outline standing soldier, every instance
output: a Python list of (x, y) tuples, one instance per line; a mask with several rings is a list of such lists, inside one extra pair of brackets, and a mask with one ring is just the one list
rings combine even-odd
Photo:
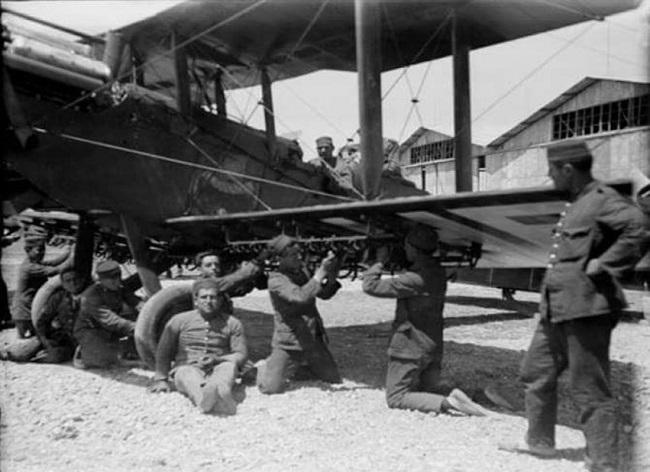
[(386, 397), (389, 408), (405, 409), (439, 413), (454, 410), (470, 415), (483, 416), (487, 413), (485, 409), (475, 403), (461, 390), (455, 389), (446, 397), (438, 393), (443, 352), (443, 309), (447, 283), (445, 271), (433, 254), (438, 249), (438, 235), (431, 227), (417, 226), (407, 234), (404, 245), (407, 259), (412, 264), (409, 270), (391, 279), (381, 279), (383, 261), (387, 258), (385, 247), (378, 251), (378, 261), (363, 274), (363, 291), (369, 295), (386, 298), (397, 298), (396, 312), (393, 324), (393, 332), (388, 350), (389, 357), (386, 381)]
[(112, 260), (106, 260), (97, 264), (96, 271), (97, 281), (82, 293), (80, 309), (74, 328), (74, 336), (79, 344), (75, 359), (77, 366), (91, 368), (106, 368), (118, 363), (121, 349), (120, 339), (127, 336), (132, 338), (134, 332), (135, 320), (142, 303), (140, 299), (133, 294), (124, 292), (121, 285), (121, 272), (119, 264)]
[(305, 365), (316, 378), (331, 383), (341, 383), (341, 378), (337, 366), (326, 342), (326, 335), (322, 320), (316, 306), (316, 298), (328, 299), (332, 297), (340, 287), (335, 275), (336, 267), (334, 254), (330, 253), (323, 261), (312, 277), (308, 272), (303, 261), (300, 247), (288, 236), (280, 235), (269, 242), (268, 249), (271, 257), (279, 257), (279, 266), (277, 270), (270, 273), (268, 279), (268, 290), (275, 313), (271, 355), (264, 361), (258, 363), (257, 385), (262, 393), (271, 394), (283, 392), (287, 382), (301, 365)]
[(541, 291), (540, 319), (523, 362), (521, 377), (526, 386), (525, 397), (528, 430), (523, 444), (505, 448), (543, 456), (555, 456), (555, 426), (557, 415), (557, 381), (562, 372), (568, 368), (570, 389), (579, 408), (579, 419), (586, 441), (585, 466), (592, 472), (613, 472), (617, 470), (617, 447), (618, 417), (616, 400), (611, 390), (609, 350), (611, 333), (626, 302), (619, 282), (621, 277), (633, 268), (641, 256), (640, 247), (644, 238), (642, 213), (630, 201), (591, 176), (592, 154), (584, 142), (558, 144), (548, 149), (549, 175), (557, 189), (566, 193), (568, 200), (554, 231), (548, 265)]

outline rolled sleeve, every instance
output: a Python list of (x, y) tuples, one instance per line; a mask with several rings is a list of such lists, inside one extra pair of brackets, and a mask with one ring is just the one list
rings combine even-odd
[(408, 298), (420, 294), (424, 286), (422, 278), (417, 274), (412, 272), (408, 272), (392, 278), (381, 279), (382, 267), (382, 263), (378, 263), (370, 267), (364, 274), (362, 286), (363, 291), (369, 295), (382, 298)]

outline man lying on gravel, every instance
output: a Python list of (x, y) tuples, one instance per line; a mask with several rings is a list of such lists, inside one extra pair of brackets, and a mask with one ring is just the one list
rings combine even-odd
[(455, 389), (447, 396), (437, 393), (442, 390), (439, 385), (443, 348), (443, 319), (442, 315), (447, 284), (445, 271), (433, 254), (438, 249), (438, 235), (431, 227), (417, 226), (407, 234), (404, 245), (407, 259), (412, 264), (409, 270), (393, 278), (381, 280), (383, 264), (388, 258), (387, 248), (380, 248), (377, 255), (378, 261), (364, 273), (362, 287), (365, 293), (376, 297), (397, 298), (396, 313), (388, 353), (389, 357), (386, 382), (386, 397), (389, 408), (416, 410), (436, 413), (458, 411), (468, 415), (484, 416), (488, 411), (475, 403), (461, 390)]
[(193, 284), (192, 291), (195, 309), (175, 315), (166, 325), (159, 342), (156, 354), (156, 373), (150, 391), (155, 393), (171, 391), (170, 380), (178, 391), (189, 397), (202, 413), (212, 412), (231, 415), (236, 413), (237, 405), (233, 397), (233, 389), (237, 372), (247, 359), (247, 345), (242, 323), (230, 314), (229, 304), (220, 289), (220, 282), (214, 278), (201, 278)]
[(264, 361), (258, 362), (257, 385), (262, 393), (273, 394), (284, 391), (288, 380), (296, 374), (299, 368), (304, 367), (308, 374), (318, 379), (331, 383), (341, 383), (341, 378), (336, 363), (327, 345), (327, 339), (322, 320), (316, 306), (316, 298), (327, 299), (332, 297), (341, 286), (336, 279), (337, 266), (334, 254), (328, 255), (311, 277), (304, 264), (300, 247), (289, 236), (281, 235), (269, 242), (268, 249), (270, 257), (279, 257), (279, 266), (277, 270), (270, 272), (268, 279), (268, 290), (275, 313), (271, 355)]

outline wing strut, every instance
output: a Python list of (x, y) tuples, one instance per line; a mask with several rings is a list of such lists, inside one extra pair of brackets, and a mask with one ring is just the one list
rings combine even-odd
[(471, 125), (469, 59), (469, 41), (467, 29), (458, 17), (458, 13), (454, 12), (452, 19), (452, 34), (454, 93), (454, 141), (456, 192), (472, 191), (472, 158)]
[(261, 70), (262, 97), (264, 109), (265, 127), (268, 148), (271, 158), (271, 162), (275, 162), (276, 156), (276, 143), (275, 124), (271, 86), (271, 82), (266, 67), (262, 67)]
[(380, 192), (380, 182), (383, 163), (383, 144), (381, 90), (381, 3), (370, 0), (355, 0), (356, 49), (359, 93), (359, 107), (361, 158), (362, 182), (365, 200), (372, 200), (378, 197)]

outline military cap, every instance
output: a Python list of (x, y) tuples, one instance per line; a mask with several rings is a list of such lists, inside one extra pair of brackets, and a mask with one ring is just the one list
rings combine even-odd
[(116, 261), (109, 259), (97, 263), (95, 271), (98, 277), (104, 276), (111, 275), (115, 273), (122, 273), (119, 265)]
[(549, 162), (564, 163), (574, 164), (581, 163), (586, 164), (592, 162), (593, 158), (591, 153), (588, 147), (584, 141), (576, 141), (574, 142), (563, 143), (552, 145), (547, 148), (547, 155)]
[(268, 242), (267, 248), (271, 253), (273, 255), (279, 255), (286, 249), (294, 243), (294, 239), (284, 234), (280, 234)]
[(204, 278), (200, 278), (195, 281), (192, 285), (192, 294), (197, 295), (200, 289), (216, 289), (217, 293), (221, 293), (222, 289), (223, 283), (221, 283), (219, 279), (212, 277), (206, 277)]
[(323, 136), (316, 139), (316, 146), (319, 147), (325, 146), (329, 146), (333, 148), (333, 141), (331, 137), (327, 136)]
[(412, 246), (426, 253), (433, 253), (438, 247), (438, 234), (434, 229), (428, 226), (421, 225), (417, 225), (408, 232), (405, 241)]

